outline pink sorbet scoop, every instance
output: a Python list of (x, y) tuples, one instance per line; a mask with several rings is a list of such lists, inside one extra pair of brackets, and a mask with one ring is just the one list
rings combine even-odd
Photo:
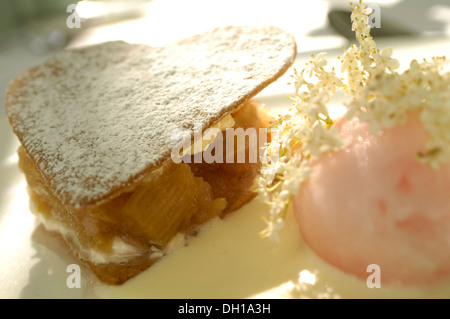
[(350, 144), (343, 150), (325, 155), (311, 163), (313, 171), (294, 199), (294, 211), (302, 235), (311, 248), (323, 259), (347, 272), (362, 278), (368, 278), (367, 266), (371, 264), (380, 265), (381, 283), (421, 284), (449, 280), (450, 276), (450, 164), (443, 165), (436, 171), (417, 160), (418, 153), (424, 152), (427, 134), (417, 114), (411, 114), (406, 123), (391, 129), (386, 129), (376, 136), (371, 135), (368, 130), (368, 125), (355, 119), (349, 121), (342, 119), (336, 124), (340, 130), (342, 137)]

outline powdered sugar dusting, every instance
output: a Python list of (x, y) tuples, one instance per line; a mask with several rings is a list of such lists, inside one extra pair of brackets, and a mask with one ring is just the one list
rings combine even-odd
[(170, 138), (176, 128), (192, 128), (194, 122), (201, 121), (206, 128), (240, 105), (282, 74), (294, 62), (296, 47), (291, 36), (274, 27), (257, 28), (253, 27), (228, 27), (214, 30), (162, 48), (156, 48), (117, 41), (105, 43), (82, 49), (64, 51), (40, 66), (19, 76), (11, 82), (7, 95), (6, 110), (14, 129), (29, 156), (36, 161), (45, 179), (63, 203), (74, 207), (89, 206), (105, 199), (149, 170), (158, 166), (170, 158), (170, 150), (178, 142)]

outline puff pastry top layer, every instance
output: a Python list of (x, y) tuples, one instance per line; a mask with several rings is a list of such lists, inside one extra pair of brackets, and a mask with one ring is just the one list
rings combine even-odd
[(192, 129), (195, 122), (201, 122), (203, 130), (238, 108), (246, 101), (284, 73), (293, 62), (296, 54), (296, 43), (290, 35), (275, 27), (224, 27), (163, 47), (152, 47), (116, 41), (104, 43), (80, 49), (67, 50), (48, 60), (43, 64), (28, 70), (14, 78), (7, 89), (6, 113), (27, 154), (37, 165), (50, 188), (64, 205), (77, 208), (96, 205), (118, 194), (123, 187), (130, 185), (170, 159), (170, 151), (178, 141), (173, 138), (174, 130), (182, 128)]

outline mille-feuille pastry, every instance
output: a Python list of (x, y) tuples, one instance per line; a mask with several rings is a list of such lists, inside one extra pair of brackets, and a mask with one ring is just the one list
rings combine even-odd
[(104, 43), (80, 49), (66, 50), (38, 66), (24, 72), (11, 81), (6, 94), (6, 112), (15, 133), (20, 141), (19, 164), (27, 179), (32, 211), (41, 218), (46, 229), (59, 235), (74, 255), (91, 269), (100, 280), (109, 284), (120, 284), (147, 268), (162, 257), (170, 243), (178, 234), (191, 235), (206, 221), (239, 208), (254, 196), (251, 188), (260, 163), (174, 163), (170, 153), (178, 143), (172, 133), (181, 129), (188, 130), (190, 142), (194, 141), (194, 123), (200, 123), (203, 132), (210, 127), (268, 127), (267, 115), (261, 104), (250, 99), (285, 72), (293, 63), (296, 53), (296, 43), (290, 35), (275, 27), (222, 27), (161, 48), (116, 41)]

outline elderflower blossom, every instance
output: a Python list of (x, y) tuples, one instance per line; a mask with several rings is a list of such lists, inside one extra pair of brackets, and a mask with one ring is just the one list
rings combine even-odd
[(260, 176), (256, 181), (259, 200), (271, 206), (269, 216), (265, 221), (267, 228), (260, 233), (264, 237), (279, 240), (278, 232), (283, 226), (283, 221), (292, 199), (311, 172), (310, 161), (326, 153), (343, 149), (347, 143), (341, 139), (338, 131), (328, 113), (327, 103), (338, 90), (342, 90), (351, 97), (347, 107), (346, 118), (358, 117), (360, 121), (368, 122), (371, 134), (377, 134), (384, 128), (393, 127), (406, 121), (410, 112), (420, 112), (420, 117), (429, 135), (425, 153), (417, 154), (419, 160), (433, 168), (438, 168), (440, 163), (450, 162), (450, 112), (448, 111), (450, 98), (450, 82), (449, 61), (442, 57), (420, 63), (415, 60), (411, 62), (409, 69), (401, 74), (396, 72), (400, 63), (392, 57), (393, 50), (389, 47), (379, 51), (371, 35), (367, 19), (371, 11), (360, 1), (357, 5), (352, 4), (352, 29), (355, 33), (359, 46), (352, 44), (339, 59), (341, 63), (341, 72), (346, 75), (346, 79), (337, 78), (334, 68), (326, 70), (328, 63), (323, 54), (311, 55), (311, 59), (301, 71), (294, 70), (293, 79), (296, 95), (292, 97), (293, 107), (285, 114), (280, 116), (274, 123), (272, 138), (266, 149), (266, 159), (263, 163)]
[[(370, 31), (368, 16), (371, 12), (371, 9), (365, 7), (360, 1), (360, 5), (352, 9), (351, 17), (352, 25), (352, 31), (355, 31), (356, 39), (360, 42), (361, 40), (369, 35)], [(353, 7), (352, 3), (349, 4)]]

